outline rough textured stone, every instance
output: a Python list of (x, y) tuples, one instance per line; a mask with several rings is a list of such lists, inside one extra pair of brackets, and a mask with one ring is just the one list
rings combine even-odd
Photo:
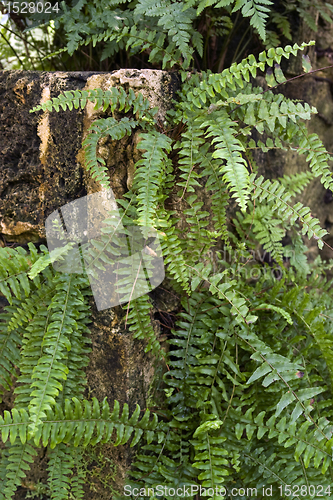
[[(108, 112), (95, 111), (93, 103), (88, 103), (85, 109), (81, 110), (29, 113), (29, 110), (65, 90), (122, 87), (127, 91), (131, 86), (136, 94), (140, 92), (149, 99), (153, 107), (159, 107), (158, 119), (162, 121), (179, 85), (179, 80), (175, 73), (152, 70), (120, 70), (110, 73), (101, 73), (77, 72), (69, 73), (59, 72), (49, 73), (29, 71), (0, 71), (0, 232), (6, 241), (24, 243), (28, 241), (37, 241), (45, 238), (44, 222), (48, 215), (60, 206), (99, 189), (84, 170), (81, 144), (92, 121), (103, 116), (108, 116)], [(110, 174), (112, 187), (117, 198), (122, 196), (127, 189), (127, 183), (133, 174), (133, 167), (139, 153), (134, 151), (137, 140), (126, 136), (119, 142), (105, 139), (100, 152), (106, 159)]]

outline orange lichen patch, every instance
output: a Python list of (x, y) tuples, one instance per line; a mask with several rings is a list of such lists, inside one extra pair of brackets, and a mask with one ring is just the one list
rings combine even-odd
[(23, 89), (26, 89), (27, 82), (23, 79), (19, 79), (21, 80), (18, 80), (14, 88), (13, 87), (13, 91), (18, 98), (21, 102), (23, 104), (25, 104), (26, 103), (24, 95)]
[(27, 84), (26, 87), (27, 95), (29, 95), (34, 85), (34, 82), (31, 82)]
[(22, 221), (15, 222), (11, 221), (7, 223), (3, 220), (0, 223), (1, 231), (3, 234), (8, 235), (19, 235), (23, 233), (31, 231), (37, 229), (33, 225), (27, 222), (20, 222)]

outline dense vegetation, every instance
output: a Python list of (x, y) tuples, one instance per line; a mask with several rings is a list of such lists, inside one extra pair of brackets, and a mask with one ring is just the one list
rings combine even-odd
[[(31, 111), (84, 108), (88, 100), (105, 111), (110, 107), (116, 115), (94, 122), (84, 143), (87, 169), (104, 190), (113, 185), (103, 159), (97, 155), (98, 140), (108, 135), (117, 140), (140, 128), (142, 158), (136, 164), (133, 186), (118, 203), (123, 223), (154, 228), (160, 234), (167, 278), (182, 306), (169, 337), (169, 352), (164, 353), (150, 321), (151, 297), (146, 294), (124, 305), (133, 337), (147, 339), (147, 346), (168, 368), (164, 376), (164, 387), (152, 402), (155, 412), (135, 410), (130, 416), (127, 405), (120, 409), (119, 404), (82, 400), (89, 347), (89, 283), (86, 275), (55, 272), (47, 247), (0, 248), (0, 290), (9, 302), (0, 318), (0, 380), (3, 392), (11, 389), (13, 379), (17, 379), (14, 408), (0, 417), (1, 436), (5, 445), (0, 463), (1, 499), (12, 499), (40, 445), (47, 448), (49, 480), (47, 494), (52, 499), (82, 498), (85, 480), (82, 453), (86, 446), (112, 441), (115, 446), (128, 442), (138, 450), (124, 491), (119, 489), (119, 497), (181, 498), (186, 490), (188, 498), (221, 498), (250, 498), (249, 488), (256, 489), (256, 498), (331, 498), (333, 433), (332, 417), (333, 339), (331, 283), (324, 277), (330, 263), (308, 262), (303, 237), (314, 238), (322, 249), (326, 234), (308, 208), (292, 200), (317, 176), (326, 188), (333, 189), (329, 155), (318, 136), (309, 134), (304, 123), (317, 111), (305, 103), (291, 101), (278, 92), (279, 88), (264, 91), (254, 79), (259, 72), (271, 86), (284, 83), (283, 62), (307, 50), (311, 43), (273, 48), (291, 38), (290, 21), (304, 18), (315, 29), (306, 1), (273, 4), (270, 0), (171, 1), (93, 2), (77, 1), (54, 20), (54, 40), (45, 50), (61, 48), (47, 63), (68, 68), (83, 61), (88, 47), (88, 69), (147, 66), (180, 71), (182, 89), (163, 126), (155, 120), (156, 111), (139, 95), (119, 89), (68, 92)], [(292, 148), (307, 158), (308, 171), (274, 180), (259, 177), (253, 151)], [(88, 275), (114, 261), (115, 224), (111, 216), (106, 223), (101, 241), (92, 240), (87, 247), (90, 257)], [(168, 209), (169, 197), (187, 201), (182, 215)], [(331, 5), (317, 2), (317, 12), (328, 23)], [(227, 210), (232, 201), (239, 207), (231, 222)], [(37, 16), (22, 17), (21, 22), (41, 23)], [(205, 189), (209, 211), (198, 195)], [(181, 216), (186, 220), (186, 232), (180, 230)], [(309, 60), (305, 55), (302, 66), (309, 72)], [(262, 489), (272, 486), (271, 494)]]

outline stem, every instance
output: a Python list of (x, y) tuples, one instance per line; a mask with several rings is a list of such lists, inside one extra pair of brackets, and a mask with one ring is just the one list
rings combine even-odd
[[(43, 69), (44, 69), (44, 64), (42, 59), (36, 46), (24, 37), (18, 33), (12, 30), (6, 26), (4, 26), (5, 29), (18, 38), (22, 40), (26, 48), (27, 53), (29, 56), (30, 57), (26, 44), (30, 45), (36, 52), (37, 54), (38, 59), (39, 59)], [(32, 36), (32, 40), (34, 40), (33, 38)]]
[(248, 27), (245, 31), (240, 41), (237, 46), (235, 53), (232, 60), (232, 63), (236, 61), (237, 61), (238, 56), (243, 52), (251, 39), (250, 36), (244, 46), (241, 50), (239, 50), (244, 39), (248, 33), (249, 29), (250, 31), (250, 26), (248, 26)]
[(238, 12), (235, 21), (234, 26), (238, 26), (236, 28), (232, 28), (229, 33), (222, 47), (220, 55), (220, 60), (218, 66), (217, 72), (219, 73), (222, 72), (223, 67), (229, 44), (230, 40), (230, 38), (236, 34), (239, 29), (239, 27), (243, 24), (244, 20), (244, 18), (238, 25), (238, 19), (240, 14), (239, 10)]
[(18, 60), (22, 66), (25, 71), (26, 69), (26, 68), (20, 57), (16, 51), (11, 45), (10, 43), (4, 35), (0, 29), (0, 33), (2, 37), (9, 46), (14, 54), (15, 54), (15, 56)]

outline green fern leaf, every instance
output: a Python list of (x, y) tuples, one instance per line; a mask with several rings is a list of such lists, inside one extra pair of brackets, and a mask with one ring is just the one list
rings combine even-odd
[(154, 131), (146, 134), (141, 134), (142, 139), (137, 148), (147, 150), (143, 154), (143, 158), (134, 165), (136, 169), (133, 187), (133, 191), (138, 193), (136, 198), (138, 206), (138, 224), (147, 227), (156, 227), (156, 212), (158, 200), (157, 194), (162, 183), (165, 179), (165, 174), (166, 166), (170, 165), (170, 161), (168, 161), (164, 150), (170, 153), (171, 147), (171, 140), (163, 134)]
[(204, 122), (200, 127), (208, 126), (206, 137), (215, 136), (212, 143), (217, 143), (213, 154), (213, 158), (219, 158), (227, 162), (220, 167), (220, 171), (224, 174), (223, 178), (224, 182), (228, 185), (229, 189), (240, 205), (242, 210), (246, 211), (247, 200), (249, 197), (249, 175), (246, 167), (246, 163), (241, 154), (244, 148), (240, 141), (235, 137), (236, 133), (233, 122), (231, 121), (226, 112), (220, 112), (219, 116), (215, 118), (214, 122)]

